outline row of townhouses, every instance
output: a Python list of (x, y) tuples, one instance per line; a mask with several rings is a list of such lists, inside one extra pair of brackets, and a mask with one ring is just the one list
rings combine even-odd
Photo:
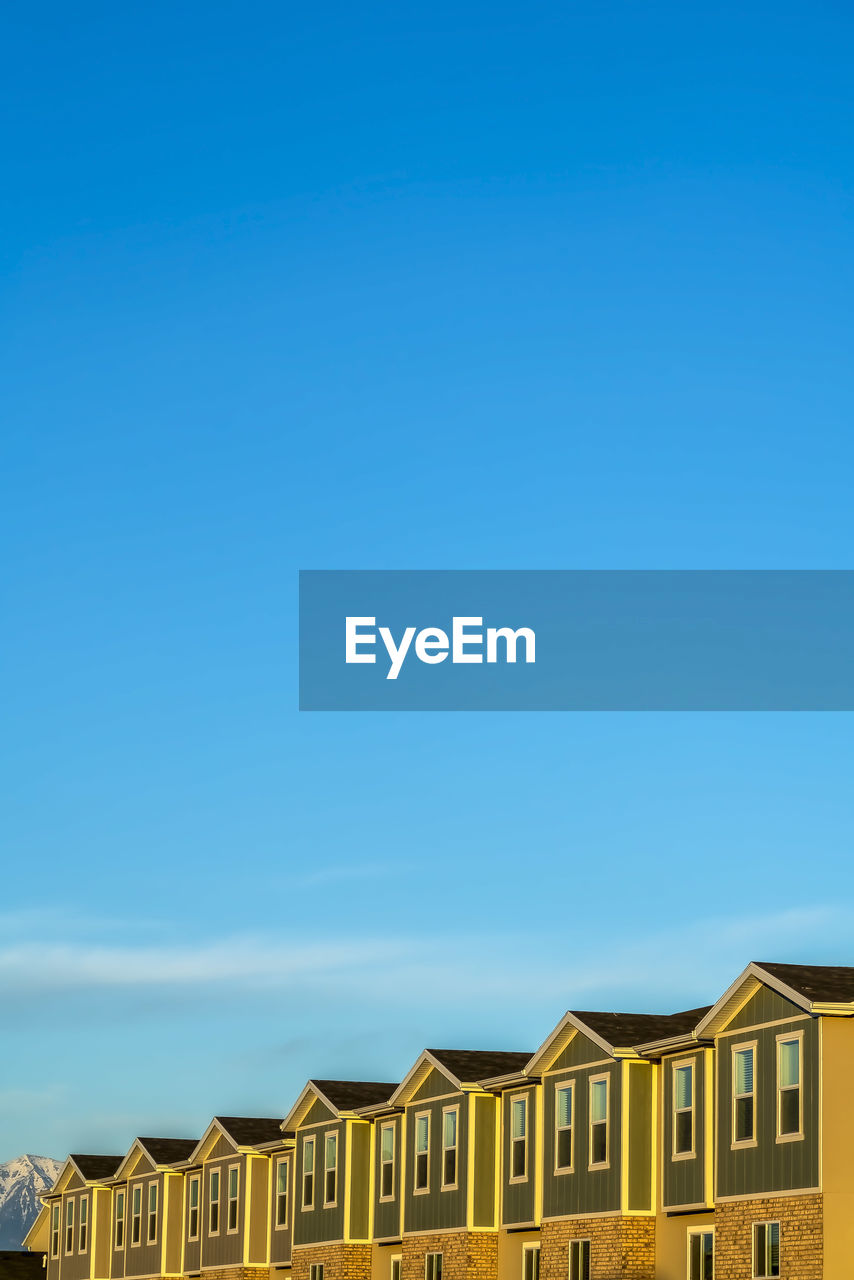
[(665, 1016), (569, 1011), (535, 1052), (424, 1051), (401, 1083), (310, 1080), (286, 1118), (215, 1117), (200, 1140), (138, 1137), (125, 1156), (71, 1154), (24, 1244), (44, 1253), (48, 1280), (156, 1280), (179, 1277), (213, 1280), (618, 1280), (750, 1280), (768, 1277), (841, 1280), (854, 1274), (854, 969), (752, 963), (713, 1006)]

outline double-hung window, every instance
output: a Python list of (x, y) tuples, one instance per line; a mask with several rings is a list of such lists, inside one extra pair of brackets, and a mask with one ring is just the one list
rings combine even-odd
[(733, 1046), (732, 1054), (732, 1144), (753, 1143), (756, 1139), (756, 1085), (755, 1070), (756, 1044)]
[(673, 1106), (672, 1124), (673, 1136), (673, 1156), (694, 1155), (694, 1064), (690, 1062), (673, 1063), (672, 1076)]
[(228, 1169), (227, 1200), (227, 1234), (234, 1234), (238, 1228), (239, 1190), (239, 1165), (230, 1165)]
[(425, 1280), (442, 1280), (442, 1268), (443, 1256), (441, 1252), (431, 1252), (426, 1254), (425, 1259)]
[(209, 1196), (209, 1224), (208, 1235), (215, 1235), (219, 1234), (220, 1204), (220, 1172), (217, 1168), (210, 1173)]
[(511, 1098), (511, 1181), (521, 1181), (527, 1179), (528, 1156), (527, 1152), (528, 1136), (528, 1096), (523, 1094)]
[(539, 1244), (527, 1244), (523, 1246), (523, 1261), (522, 1280), (539, 1280), (540, 1270), (540, 1248)]
[(288, 1158), (279, 1158), (276, 1163), (276, 1190), (275, 1225), (276, 1229), (283, 1229), (287, 1227), (288, 1221), (288, 1197), (289, 1163)]
[(569, 1280), (590, 1280), (590, 1239), (578, 1239), (570, 1242), (569, 1251)]
[(78, 1230), (78, 1253), (85, 1253), (88, 1245), (88, 1196), (83, 1196), (80, 1201), (80, 1206)]
[(415, 1191), (427, 1191), (429, 1187), (430, 1137), (430, 1112), (424, 1112), (416, 1115), (415, 1120), (415, 1154), (414, 1187)]
[(141, 1183), (133, 1186), (132, 1190), (131, 1219), (131, 1246), (137, 1246), (141, 1244), (142, 1197), (142, 1188)]
[(607, 1165), (609, 1156), (609, 1076), (593, 1077), (589, 1083), (589, 1164), (591, 1168)]
[(148, 1189), (147, 1241), (149, 1244), (155, 1242), (157, 1238), (158, 1218), (158, 1184), (155, 1182), (150, 1182)]
[(442, 1190), (451, 1189), (457, 1186), (458, 1129), (459, 1113), (459, 1106), (454, 1106), (443, 1109), (442, 1150)]
[(310, 1280), (324, 1280), (324, 1264), (320, 1263), (310, 1264)]
[(402, 1274), (402, 1255), (393, 1255), (390, 1259), (390, 1265), (389, 1280), (401, 1280)]
[(714, 1235), (712, 1230), (688, 1231), (688, 1272), (689, 1280), (713, 1280), (714, 1274)]
[(556, 1085), (555, 1094), (555, 1171), (560, 1172), (572, 1171), (573, 1164), (574, 1082)]
[(780, 1138), (801, 1137), (803, 1132), (802, 1121), (802, 1049), (803, 1043), (802, 1032), (796, 1035), (788, 1034), (777, 1037), (777, 1133)]
[(200, 1189), (200, 1175), (196, 1174), (190, 1177), (188, 1184), (188, 1239), (193, 1242), (199, 1238), (199, 1211)]
[(305, 1137), (303, 1145), (302, 1192), (302, 1210), (308, 1210), (314, 1208), (314, 1174), (316, 1137), (313, 1135)]
[(125, 1207), (125, 1190), (116, 1191), (115, 1210), (114, 1247), (117, 1250), (122, 1249), (124, 1245)]
[(60, 1203), (57, 1202), (52, 1205), (51, 1214), (51, 1244), (50, 1248), (51, 1258), (55, 1259), (59, 1257), (60, 1249)]
[(753, 1234), (753, 1276), (762, 1279), (780, 1277), (780, 1221), (754, 1223)]
[(66, 1202), (65, 1225), (65, 1254), (68, 1255), (73, 1252), (74, 1242), (74, 1200), (69, 1198)]
[(382, 1124), (380, 1131), (380, 1200), (389, 1200), (394, 1198), (395, 1146), (396, 1131), (394, 1122)]
[(324, 1207), (336, 1206), (337, 1200), (338, 1134), (333, 1132), (325, 1134), (324, 1153)]

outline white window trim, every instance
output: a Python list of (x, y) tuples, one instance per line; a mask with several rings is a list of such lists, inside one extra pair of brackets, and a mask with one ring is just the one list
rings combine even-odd
[(443, 1251), (439, 1250), (431, 1250), (425, 1253), (425, 1268), (424, 1272), (425, 1276), (425, 1280), (431, 1280), (428, 1264), (430, 1259), (438, 1257), (441, 1260), (439, 1268), (444, 1276)]
[[(129, 1188), (130, 1194), (130, 1241), (131, 1247), (142, 1247), (143, 1235), (142, 1227), (143, 1215), (143, 1198), (142, 1194), (143, 1188), (142, 1183), (138, 1182)], [(134, 1242), (134, 1221), (138, 1218), (139, 1222), (139, 1239)], [(138, 1193), (139, 1197), (139, 1213), (137, 1214), (135, 1207), (135, 1199)]]
[[(290, 1219), (290, 1197), (289, 1170), (290, 1160), (287, 1155), (276, 1159), (275, 1166), (273, 1223), (275, 1230), (287, 1230)], [(284, 1194), (285, 1204), (285, 1219), (284, 1223), (279, 1223), (279, 1203), (281, 1196), (279, 1189), (279, 1171), (283, 1166), (285, 1170), (285, 1190)]]
[[(521, 1184), (528, 1181), (529, 1171), (529, 1139), (530, 1111), (529, 1096), (527, 1092), (513, 1094), (509, 1097), (510, 1117), (510, 1166), (508, 1180), (509, 1184)], [(525, 1105), (525, 1132), (522, 1140), (524, 1151), (524, 1173), (520, 1175), (513, 1175), (514, 1161), (514, 1148), (519, 1139), (513, 1137), (513, 1114), (514, 1102), (523, 1101)]]
[[(380, 1167), (379, 1186), (379, 1202), (392, 1202), (396, 1197), (395, 1193), (397, 1148), (397, 1127), (395, 1121), (385, 1122), (380, 1125), (379, 1148), (379, 1163)], [(392, 1156), (390, 1161), (383, 1160), (383, 1133), (388, 1130), (392, 1135)], [(391, 1193), (387, 1195), (382, 1194), (384, 1166), (391, 1164)], [(393, 1255), (392, 1262), (395, 1257), (403, 1255)]]
[[(413, 1166), (413, 1195), (424, 1195), (430, 1193), (431, 1163), (432, 1113), (428, 1110), (423, 1110), (415, 1113), (414, 1119)], [(426, 1152), (418, 1152), (418, 1125), (419, 1119), (424, 1117), (427, 1119), (427, 1141), (426, 1145), (427, 1171), (425, 1184), (421, 1187), (417, 1186), (418, 1156)]]
[[(226, 1211), (226, 1235), (233, 1235), (239, 1233), (240, 1223), (239, 1207), (240, 1199), (240, 1162), (232, 1162), (227, 1167), (225, 1207)], [(237, 1175), (236, 1186), (236, 1195), (232, 1198), (231, 1191), (231, 1179), (232, 1171), (236, 1171)], [(235, 1211), (235, 1224), (233, 1228), (230, 1224), (231, 1210), (232, 1203), (236, 1206)]]
[[(190, 1175), (188, 1179), (187, 1202), (187, 1242), (194, 1242), (198, 1240), (200, 1235), (201, 1209), (201, 1175), (197, 1173)], [(197, 1187), (196, 1222), (196, 1234), (191, 1233), (192, 1214), (193, 1210), (192, 1201), (192, 1188), (195, 1183)]]
[(324, 1276), (324, 1263), (312, 1263), (310, 1266), (310, 1280), (323, 1280)]
[(686, 1276), (690, 1277), (691, 1255), (691, 1241), (694, 1236), (712, 1235), (713, 1239), (713, 1278), (715, 1271), (715, 1262), (714, 1235), (715, 1229), (713, 1224), (708, 1224), (704, 1226), (688, 1228), (686, 1235)]
[[(801, 1142), (804, 1138), (804, 1109), (803, 1086), (804, 1064), (804, 1031), (802, 1030), (781, 1033), (776, 1036), (776, 1143)], [(798, 1041), (798, 1064), (799, 1126), (797, 1131), (785, 1134), (781, 1133), (781, 1110), (782, 1092), (789, 1092), (790, 1088), (784, 1090), (781, 1086), (781, 1044)]]
[[(78, 1254), (83, 1254), (87, 1252), (89, 1244), (89, 1198), (88, 1194), (80, 1197), (77, 1230)], [(85, 1226), (85, 1244), (82, 1239)], [(85, 1205), (86, 1211), (84, 1217), (84, 1207)]]
[[(527, 1259), (526, 1255), (535, 1252), (538, 1254), (540, 1253), (540, 1241), (523, 1243), (522, 1252), (522, 1280), (527, 1280)], [(539, 1279), (539, 1267), (538, 1265), (537, 1272)]]
[(572, 1279), (572, 1255), (573, 1245), (580, 1246), (586, 1244), (588, 1247), (588, 1255), (592, 1255), (592, 1248), (591, 1237), (578, 1237), (569, 1241), (568, 1252), (568, 1276)]
[[(686, 1058), (673, 1061), (671, 1065), (671, 1157), (672, 1161), (682, 1161), (696, 1158), (696, 1129), (697, 1125), (696, 1084), (697, 1058)], [(679, 1068), (691, 1068), (691, 1095), (690, 1108), (682, 1108), (677, 1112), (676, 1073)], [(681, 1152), (676, 1150), (677, 1128), (677, 1115), (683, 1113), (689, 1109), (691, 1114), (691, 1132), (692, 1138), (690, 1150)]]
[[(210, 1171), (210, 1176), (208, 1180), (208, 1237), (216, 1237), (220, 1235), (222, 1223), (222, 1170), (218, 1168)], [(217, 1207), (217, 1227), (214, 1231), (211, 1226), (212, 1212), (215, 1203)], [(217, 1179), (217, 1195), (215, 1200), (210, 1192), (214, 1175)]]
[[(556, 1177), (574, 1173), (575, 1169), (576, 1138), (575, 1127), (576, 1092), (576, 1078), (556, 1081), (554, 1087), (554, 1164), (553, 1171)], [(567, 1166), (561, 1166), (557, 1164), (558, 1158), (559, 1133), (564, 1131), (569, 1128), (571, 1136), (571, 1163)], [(558, 1102), (558, 1093), (567, 1088), (571, 1090), (570, 1122), (569, 1126), (560, 1126), (558, 1122), (559, 1113)]]
[(399, 1274), (402, 1280), (402, 1254), (398, 1253), (390, 1256), (389, 1263), (389, 1280), (394, 1280), (394, 1275), (395, 1263), (399, 1263)]
[[(125, 1246), (126, 1234), (127, 1195), (125, 1188), (116, 1189), (113, 1212), (112, 1251), (123, 1250)], [(122, 1229), (122, 1237), (120, 1244), (118, 1240), (118, 1234), (119, 1224)], [(119, 1215), (119, 1207), (120, 1203), (123, 1211)]]
[[(146, 1244), (149, 1245), (157, 1243), (159, 1232), (159, 1188), (157, 1180), (149, 1181), (147, 1188), (148, 1192), (146, 1206)], [(152, 1191), (154, 1192), (154, 1207), (153, 1211), (154, 1221), (154, 1235), (151, 1234), (152, 1207), (151, 1209)]]
[[(757, 1095), (758, 1063), (758, 1041), (753, 1040), (731, 1045), (731, 1150), (744, 1149), (758, 1146), (758, 1118)], [(753, 1049), (753, 1089), (752, 1094), (735, 1095), (736, 1080), (735, 1059), (738, 1052), (749, 1049)], [(736, 1140), (736, 1133), (737, 1097), (752, 1097), (753, 1101), (753, 1135), (751, 1139)]]
[(50, 1253), (51, 1261), (59, 1258), (61, 1251), (61, 1236), (62, 1226), (61, 1203), (58, 1201), (53, 1203), (51, 1210), (51, 1222)]
[[(64, 1219), (64, 1256), (72, 1256), (74, 1252), (75, 1220), (75, 1199), (72, 1197), (66, 1200)], [(69, 1232), (71, 1241), (69, 1248)]]
[[(303, 1139), (301, 1167), (301, 1212), (313, 1211), (316, 1199), (317, 1152), (316, 1147), (316, 1134), (310, 1134)], [(305, 1193), (306, 1183), (306, 1172), (305, 1163), (306, 1151), (310, 1147), (312, 1151), (311, 1185), (312, 1191), (311, 1200), (307, 1202)]]
[[(753, 1222), (751, 1236), (752, 1255), (751, 1262), (751, 1274), (754, 1280), (769, 1280), (765, 1269), (761, 1274), (756, 1272), (756, 1228), (762, 1226), (767, 1227), (775, 1224), (778, 1229), (778, 1248), (780, 1252), (780, 1259), (779, 1276), (782, 1277), (782, 1232), (779, 1218)], [(772, 1276), (770, 1280), (775, 1280)]]
[[(459, 1156), (460, 1108), (459, 1104), (442, 1107), (442, 1144), (440, 1176), (441, 1180), (440, 1191), (450, 1191), (457, 1190), (459, 1186)], [(445, 1145), (445, 1116), (449, 1113), (455, 1113), (456, 1117), (455, 1128), (455, 1144), (451, 1147)], [(445, 1153), (450, 1150), (455, 1150), (455, 1160), (454, 1165), (455, 1177), (452, 1183), (445, 1182)]]
[[(324, 1167), (323, 1176), (323, 1208), (329, 1208), (338, 1207), (339, 1174), (339, 1134), (337, 1130), (326, 1130), (323, 1136)], [(333, 1171), (335, 1175), (335, 1194), (333, 1199), (327, 1199), (328, 1173)], [(327, 1155), (328, 1143), (330, 1139), (334, 1139), (335, 1162), (331, 1168), (327, 1166)]]
[[(611, 1140), (610, 1089), (610, 1073), (601, 1073), (589, 1077), (588, 1082), (588, 1170), (602, 1170), (610, 1168)], [(592, 1107), (593, 1085), (604, 1080), (606, 1084), (606, 1117), (605, 1121), (606, 1141), (606, 1153), (605, 1160), (596, 1163), (592, 1162), (593, 1144), (592, 1140), (593, 1126), (593, 1111)]]

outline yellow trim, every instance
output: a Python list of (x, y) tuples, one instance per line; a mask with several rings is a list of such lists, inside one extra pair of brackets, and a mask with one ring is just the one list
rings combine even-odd
[(714, 1153), (716, 1142), (714, 1129), (716, 1082), (716, 1067), (715, 1050), (706, 1047), (703, 1051), (704, 1075), (705, 1148), (704, 1153), (705, 1173), (704, 1194), (707, 1207), (714, 1208)]
[(544, 1190), (544, 1158), (545, 1154), (544, 1137), (544, 1106), (545, 1092), (542, 1084), (536, 1084), (532, 1091), (536, 1113), (536, 1149), (537, 1153), (535, 1175), (534, 1216), (535, 1223), (539, 1223), (542, 1217)]
[(469, 1230), (473, 1229), (474, 1205), (474, 1163), (475, 1141), (475, 1120), (474, 1115), (475, 1109), (470, 1102), (473, 1095), (468, 1095), (467, 1104), (467, 1175), (466, 1198), (466, 1225)]
[[(621, 1208), (624, 1213), (628, 1213), (629, 1183), (629, 1160), (628, 1156), (629, 1140), (629, 1107), (630, 1091), (629, 1086), (628, 1063), (624, 1061), (620, 1063), (621, 1115), (620, 1168), (620, 1181), (621, 1187), (620, 1198)], [(610, 1161), (611, 1152), (609, 1148), (608, 1156)], [(609, 1097), (609, 1112), (611, 1100)], [(588, 1110), (591, 1105), (588, 1100)]]
[[(345, 1155), (344, 1172), (345, 1180), (343, 1202), (344, 1221), (343, 1226), (344, 1241), (348, 1243), (352, 1240), (350, 1215), (351, 1208), (352, 1146), (353, 1120), (343, 1120), (343, 1134), (345, 1142)], [(332, 1207), (337, 1207), (339, 1196), (339, 1162), (338, 1139), (340, 1135), (336, 1128), (336, 1162), (335, 1166), (336, 1178), (336, 1195), (335, 1202), (327, 1205), (326, 1198), (326, 1140), (328, 1135), (324, 1133), (323, 1150), (323, 1197), (321, 1204), (323, 1208)]]

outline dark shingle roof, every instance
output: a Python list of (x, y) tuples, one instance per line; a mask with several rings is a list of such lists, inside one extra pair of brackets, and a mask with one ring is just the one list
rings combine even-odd
[(42, 1259), (43, 1255), (39, 1252), (0, 1250), (0, 1280), (38, 1280), (43, 1272)]
[(269, 1118), (227, 1117), (218, 1116), (214, 1119), (228, 1135), (239, 1145), (251, 1146), (256, 1144), (276, 1141), (282, 1137), (281, 1127), (282, 1119)]
[(626, 1048), (692, 1032), (695, 1026), (708, 1011), (709, 1006), (668, 1015), (657, 1015), (573, 1010), (573, 1015), (614, 1048)]
[(138, 1141), (145, 1149), (157, 1164), (171, 1164), (187, 1159), (195, 1149), (198, 1144), (198, 1139), (182, 1139), (147, 1137), (138, 1137)]
[(330, 1080), (313, 1079), (309, 1083), (317, 1088), (333, 1105), (338, 1110), (349, 1110), (362, 1106), (387, 1102), (398, 1086), (397, 1083)]
[(86, 1154), (72, 1154), (70, 1158), (87, 1180), (94, 1180), (111, 1177), (116, 1171), (123, 1158), (119, 1156), (96, 1155)]
[(460, 1081), (470, 1083), (512, 1073), (522, 1069), (532, 1057), (530, 1052), (483, 1051), (460, 1050), (428, 1049), (427, 1051)]
[(817, 966), (754, 962), (762, 969), (785, 983), (810, 1001), (847, 1003), (854, 1001), (854, 967)]

